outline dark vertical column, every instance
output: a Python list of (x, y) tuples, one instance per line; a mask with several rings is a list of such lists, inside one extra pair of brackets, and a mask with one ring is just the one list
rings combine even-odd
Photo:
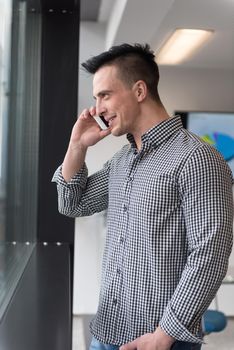
[(58, 213), (56, 185), (50, 181), (55, 170), (63, 160), (69, 140), (72, 127), (76, 119), (77, 110), (78, 82), (78, 62), (79, 40), (79, 9), (78, 2), (70, 1), (51, 1), (42, 1), (42, 33), (41, 98), (40, 135), (39, 168), (38, 235), (38, 241), (46, 241), (50, 242), (59, 241), (73, 243), (74, 225), (74, 219), (65, 217)]

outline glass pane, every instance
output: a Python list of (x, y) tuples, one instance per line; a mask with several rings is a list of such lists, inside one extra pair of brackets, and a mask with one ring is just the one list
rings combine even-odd
[(40, 13), (32, 5), (34, 1), (9, 0), (0, 0), (0, 319), (3, 314), (34, 247), (36, 241), (37, 217), (37, 185), (38, 163), (39, 131), (40, 63), (41, 25)]
[(6, 234), (5, 226), (6, 194), (6, 169), (7, 161), (6, 163), (7, 155), (6, 153), (7, 149), (7, 127), (8, 117), (9, 97), (10, 63), (10, 55), (11, 33), (11, 26), (12, 8), (11, 1), (4, 0), (0, 0), (0, 239), (1, 241), (5, 240), (5, 232)]

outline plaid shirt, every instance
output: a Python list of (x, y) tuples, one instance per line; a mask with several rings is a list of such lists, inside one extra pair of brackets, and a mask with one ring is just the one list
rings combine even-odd
[(202, 315), (214, 297), (225, 275), (232, 246), (233, 203), (231, 171), (222, 157), (213, 147), (205, 143), (182, 127), (180, 117), (176, 116), (155, 126), (142, 136), (142, 148), (138, 153), (133, 137), (128, 135), (129, 145), (124, 146), (100, 171), (88, 178), (86, 166), (67, 183), (63, 179), (60, 166), (52, 180), (57, 182), (59, 210), (62, 214), (73, 217), (86, 216), (108, 209), (107, 222), (108, 228), (103, 260), (102, 280), (98, 311), (91, 325), (91, 332), (101, 342), (119, 345), (126, 343), (148, 332), (154, 332), (159, 323), (164, 331), (178, 340), (192, 342), (203, 342), (199, 336)]

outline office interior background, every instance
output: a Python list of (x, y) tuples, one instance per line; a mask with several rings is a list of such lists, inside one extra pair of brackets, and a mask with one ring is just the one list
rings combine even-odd
[[(73, 350), (88, 349), (86, 320), (96, 312), (100, 282), (100, 271), (106, 224), (106, 212), (87, 218), (70, 219), (58, 214), (56, 187), (51, 182), (52, 174), (63, 159), (73, 124), (82, 109), (93, 104), (92, 89), (92, 77), (80, 70), (80, 63), (91, 56), (99, 53), (113, 45), (125, 42), (148, 42), (157, 53), (176, 28), (205, 29), (214, 31), (210, 39), (191, 56), (177, 64), (159, 63), (161, 78), (159, 88), (161, 98), (171, 116), (177, 111), (188, 112), (192, 111), (230, 113), (234, 115), (234, 19), (234, 0), (129, 0), (0, 0), (0, 302), (0, 350), (71, 349), (73, 340)], [(125, 137), (115, 138), (110, 136), (88, 151), (87, 163), (91, 173), (99, 169), (126, 141)], [(222, 285), (211, 307), (220, 309), (231, 319), (234, 315), (233, 293), (234, 257), (232, 252), (228, 273), (229, 282)], [(224, 345), (222, 349), (233, 349), (234, 345)], [(206, 340), (208, 344), (213, 342), (211, 334)]]

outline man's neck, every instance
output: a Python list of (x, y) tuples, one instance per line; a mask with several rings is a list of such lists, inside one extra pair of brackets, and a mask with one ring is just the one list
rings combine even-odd
[(133, 132), (132, 133), (133, 136), (138, 150), (140, 150), (142, 145), (142, 140), (141, 142), (142, 135), (146, 133), (148, 130), (162, 122), (170, 118), (170, 117), (163, 106), (161, 105), (159, 106), (154, 104), (153, 106), (147, 105), (144, 109), (141, 114), (138, 118)]

